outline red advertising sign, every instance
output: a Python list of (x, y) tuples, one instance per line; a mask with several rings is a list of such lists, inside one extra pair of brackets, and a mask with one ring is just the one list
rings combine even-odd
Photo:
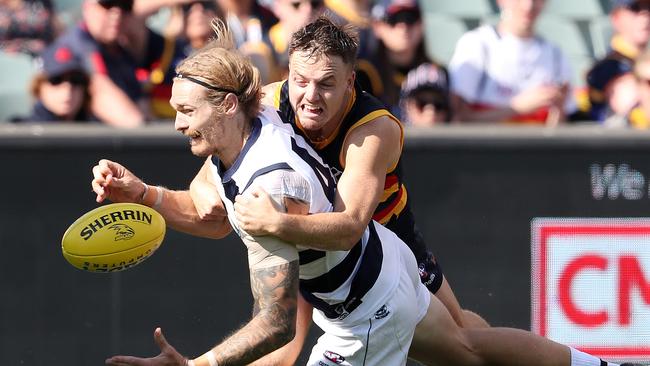
[(535, 333), (606, 359), (628, 360), (650, 360), (650, 219), (544, 219), (532, 220), (532, 328)]

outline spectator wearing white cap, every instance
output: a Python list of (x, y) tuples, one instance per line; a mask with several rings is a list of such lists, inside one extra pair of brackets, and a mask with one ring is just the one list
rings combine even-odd
[(501, 11), (501, 18), (496, 26), (484, 25), (463, 35), (458, 42), (449, 67), (454, 103), (457, 118), (462, 121), (503, 121), (523, 123), (527, 122), (554, 124), (565, 119), (577, 110), (576, 104), (572, 96), (570, 84), (572, 73), (568, 59), (559, 48), (534, 33), (535, 23), (545, 4), (545, 0), (497, 0)]
[(402, 121), (407, 124), (422, 127), (427, 127), (446, 122), (450, 120), (451, 116), (449, 97), (449, 91), (448, 76), (445, 70), (440, 68), (433, 64), (425, 63), (408, 73), (406, 79), (402, 84), (401, 96)]

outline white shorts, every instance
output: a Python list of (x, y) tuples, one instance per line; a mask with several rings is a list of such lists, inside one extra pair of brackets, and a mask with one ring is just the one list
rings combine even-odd
[(425, 315), (429, 305), (430, 297), (429, 291), (420, 281), (416, 260), (411, 252), (405, 244), (400, 243), (401, 267), (399, 284), (394, 293), (386, 304), (378, 308), (374, 315), (366, 320), (351, 326), (337, 325), (335, 330), (329, 323), (330, 331), (321, 336), (313, 348), (307, 366), (335, 366), (339, 365), (350, 366), (402, 366), (406, 364), (408, 353), (416, 326)]

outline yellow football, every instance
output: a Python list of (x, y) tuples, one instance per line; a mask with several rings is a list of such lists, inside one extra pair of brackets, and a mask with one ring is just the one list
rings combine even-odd
[(82, 216), (69, 226), (62, 238), (62, 252), (66, 260), (76, 268), (92, 272), (111, 272), (124, 270), (139, 264), (154, 253), (163, 241), (166, 230), (165, 220), (158, 212), (151, 208), (143, 205), (132, 203), (114, 203), (95, 208)]

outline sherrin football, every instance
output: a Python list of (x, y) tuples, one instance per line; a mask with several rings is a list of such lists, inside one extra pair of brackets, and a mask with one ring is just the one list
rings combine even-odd
[(96, 208), (88, 212), (72, 223), (62, 237), (62, 252), (66, 260), (75, 267), (82, 270), (93, 272), (112, 272), (124, 270), (139, 264), (154, 253), (162, 243), (166, 230), (165, 220), (158, 212), (151, 208), (143, 205), (132, 203), (113, 203)]

